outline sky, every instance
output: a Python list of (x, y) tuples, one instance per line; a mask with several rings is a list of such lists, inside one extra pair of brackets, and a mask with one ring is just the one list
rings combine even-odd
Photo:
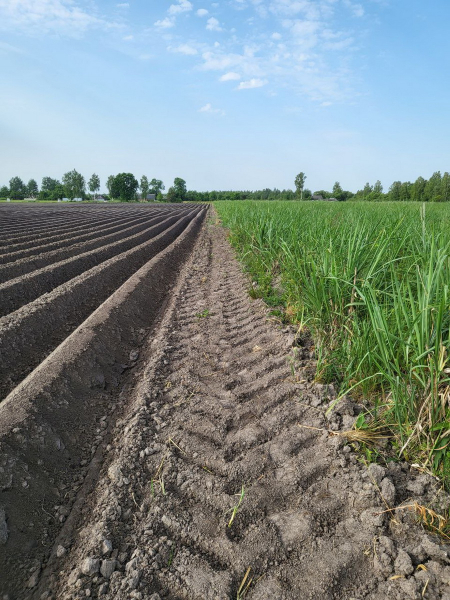
[(125, 172), (162, 179), (168, 189), (176, 176), (185, 179), (189, 190), (293, 188), (296, 173), (306, 172), (306, 187), (314, 190), (331, 189), (335, 181), (352, 192), (380, 179), (386, 191), (394, 180), (414, 180), (420, 175), (428, 178), (435, 170), (450, 171), (450, 120), (447, 113), (450, 94), (450, 1), (444, 0), (131, 0), (0, 0), (0, 187), (17, 175), (26, 181), (48, 176), (60, 179), (64, 173), (75, 168), (88, 179), (95, 171), (100, 177), (103, 191), (108, 175)]

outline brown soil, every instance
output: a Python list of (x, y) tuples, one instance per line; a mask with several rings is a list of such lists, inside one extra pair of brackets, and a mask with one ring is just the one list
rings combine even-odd
[[(139, 270), (0, 405), (0, 443), (7, 459), (15, 461), (12, 472), (4, 464), (0, 476), (13, 473), (14, 484), (0, 500), (0, 541), (3, 507), (10, 536), (0, 550), (1, 590), (10, 598), (67, 600), (83, 598), (173, 600), (256, 600), (429, 598), (450, 600), (449, 553), (440, 540), (415, 524), (409, 509), (386, 512), (386, 508), (416, 500), (449, 506), (446, 494), (439, 494), (435, 480), (402, 464), (364, 466), (342, 436), (329, 433), (349, 428), (361, 408), (346, 397), (327, 417), (326, 410), (334, 398), (333, 387), (313, 384), (314, 358), (307, 341), (300, 346), (293, 333), (270, 320), (263, 302), (249, 300), (246, 281), (221, 229), (210, 222), (203, 226), (192, 253), (189, 249), (200, 225), (199, 217), (180, 238), (178, 249), (171, 246)], [(146, 302), (155, 305), (148, 316)]]

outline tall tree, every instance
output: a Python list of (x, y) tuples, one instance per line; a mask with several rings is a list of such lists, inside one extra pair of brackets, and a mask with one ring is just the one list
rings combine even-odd
[(129, 173), (120, 173), (114, 177), (111, 189), (111, 195), (115, 198), (117, 198), (123, 201), (129, 202), (135, 200), (136, 192), (139, 186), (139, 184), (133, 174)]
[(438, 171), (433, 173), (433, 174), (427, 182), (425, 186), (424, 193), (424, 200), (432, 202), (433, 201), (440, 201), (440, 197), (442, 182), (442, 178), (441, 173), (442, 172)]
[(187, 191), (186, 182), (184, 179), (178, 177), (174, 179), (174, 184), (173, 186), (175, 190), (176, 198), (175, 202), (183, 202), (186, 198)]
[(74, 169), (72, 171), (68, 172), (63, 175), (62, 182), (64, 186), (65, 192), (70, 200), (84, 196), (85, 188), (85, 180), (83, 176)]
[(10, 191), (8, 187), (7, 186), (4, 186), (0, 187), (0, 198), (8, 198), (10, 193)]
[(156, 198), (157, 199), (161, 197), (162, 195), (162, 191), (166, 189), (162, 181), (155, 178), (153, 178), (150, 182), (150, 193), (155, 194)]
[(373, 187), (368, 183), (366, 183), (363, 189), (363, 196), (364, 200), (369, 200), (370, 198), (370, 196), (373, 190)]
[(335, 182), (334, 187), (333, 185), (332, 193), (333, 197), (337, 199), (338, 200), (342, 200), (343, 194), (343, 190), (339, 182)]
[(377, 180), (373, 187), (372, 194), (372, 196), (374, 200), (381, 200), (383, 192), (383, 187), (380, 180)]
[(149, 193), (149, 184), (147, 176), (143, 175), (141, 178), (140, 183), (140, 187), (143, 201), (144, 200), (146, 200)]
[(113, 186), (115, 177), (114, 175), (110, 175), (107, 179), (106, 186), (108, 190), (108, 193), (110, 197), (114, 197), (112, 195)]
[(412, 200), (417, 201), (423, 201), (424, 199), (424, 195), (425, 187), (427, 183), (425, 179), (421, 176), (417, 178), (412, 187), (411, 194)]
[(296, 194), (298, 198), (299, 196), (302, 201), (303, 199), (303, 191), (305, 183), (306, 177), (305, 173), (304, 172), (300, 172), (295, 178), (295, 182)]
[(19, 200), (24, 198), (27, 192), (26, 187), (20, 177), (17, 176), (10, 179), (9, 184), (9, 190), (11, 199), (17, 199)]
[[(450, 176), (448, 172), (445, 172), (442, 178), (441, 193), (442, 197), (442, 201), (446, 202), (450, 200)], [(1, 191), (0, 194), (1, 196)]]
[(94, 199), (97, 192), (99, 191), (100, 187), (100, 179), (98, 175), (94, 173), (91, 177), (88, 183), (88, 187), (91, 193), (94, 194)]
[(390, 187), (389, 192), (389, 200), (394, 201), (399, 201), (401, 198), (401, 188), (402, 184), (401, 181), (394, 181)]
[(59, 181), (50, 177), (43, 177), (41, 187), (41, 191), (44, 192), (50, 192), (54, 190), (56, 186), (60, 185)]
[(27, 185), (27, 192), (28, 196), (32, 198), (36, 198), (39, 192), (38, 186), (37, 182), (33, 179), (30, 179)]

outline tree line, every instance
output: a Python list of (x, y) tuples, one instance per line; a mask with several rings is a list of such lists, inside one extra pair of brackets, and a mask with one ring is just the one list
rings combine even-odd
[[(331, 191), (323, 190), (312, 191), (305, 187), (306, 175), (302, 171), (295, 177), (294, 189), (270, 189), (239, 191), (216, 190), (203, 192), (188, 190), (184, 179), (177, 177), (164, 195), (165, 186), (161, 180), (143, 175), (139, 181), (130, 173), (121, 173), (107, 177), (106, 186), (108, 192), (107, 199), (131, 202), (140, 198), (145, 199), (152, 193), (157, 201), (177, 202), (190, 201), (201, 201), (206, 202), (224, 200), (290, 200), (333, 199), (340, 201), (350, 200), (377, 201), (400, 201), (445, 202), (450, 201), (450, 173), (437, 171), (427, 180), (420, 176), (413, 182), (394, 181), (387, 192), (383, 192), (383, 186), (379, 180), (372, 185), (368, 183), (355, 193), (342, 188), (339, 182), (335, 183)], [(8, 186), (0, 186), (0, 199), (10, 198), (18, 200), (28, 198), (53, 201), (64, 198), (72, 199), (77, 198), (96, 198), (100, 189), (100, 178), (94, 173), (87, 182), (83, 176), (74, 169), (64, 174), (61, 181), (48, 177), (43, 177), (40, 189), (35, 179), (31, 179), (26, 183), (18, 176), (11, 178)]]
[[(74, 169), (64, 174), (61, 181), (50, 177), (43, 177), (40, 189), (35, 179), (30, 179), (27, 184), (18, 176), (12, 177), (9, 181), (9, 186), (0, 186), (0, 199), (22, 200), (26, 198), (30, 198), (45, 201), (56, 201), (65, 198), (72, 200), (76, 198), (87, 199), (96, 199), (100, 190), (101, 184), (99, 176), (94, 173), (86, 183), (84, 176)], [(107, 177), (106, 184), (109, 193), (105, 198), (127, 202), (134, 201), (140, 198), (145, 199), (152, 193), (157, 201), (182, 202), (186, 200), (187, 191), (185, 179), (175, 178), (174, 183), (164, 196), (165, 186), (161, 180), (154, 178), (150, 180), (144, 174), (139, 181), (130, 173), (121, 173)]]

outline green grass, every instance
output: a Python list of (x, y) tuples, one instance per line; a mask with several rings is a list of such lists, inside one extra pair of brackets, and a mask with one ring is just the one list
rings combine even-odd
[(263, 298), (286, 318), (309, 330), (314, 338), (318, 360), (316, 380), (338, 382), (342, 393), (348, 391), (371, 402), (371, 415), (390, 424), (396, 436), (394, 446), (398, 455), (422, 463), (450, 483), (450, 400), (450, 206), (443, 204), (390, 203), (262, 202), (215, 202), (222, 224), (230, 229), (231, 241), (252, 277), (251, 296)]

